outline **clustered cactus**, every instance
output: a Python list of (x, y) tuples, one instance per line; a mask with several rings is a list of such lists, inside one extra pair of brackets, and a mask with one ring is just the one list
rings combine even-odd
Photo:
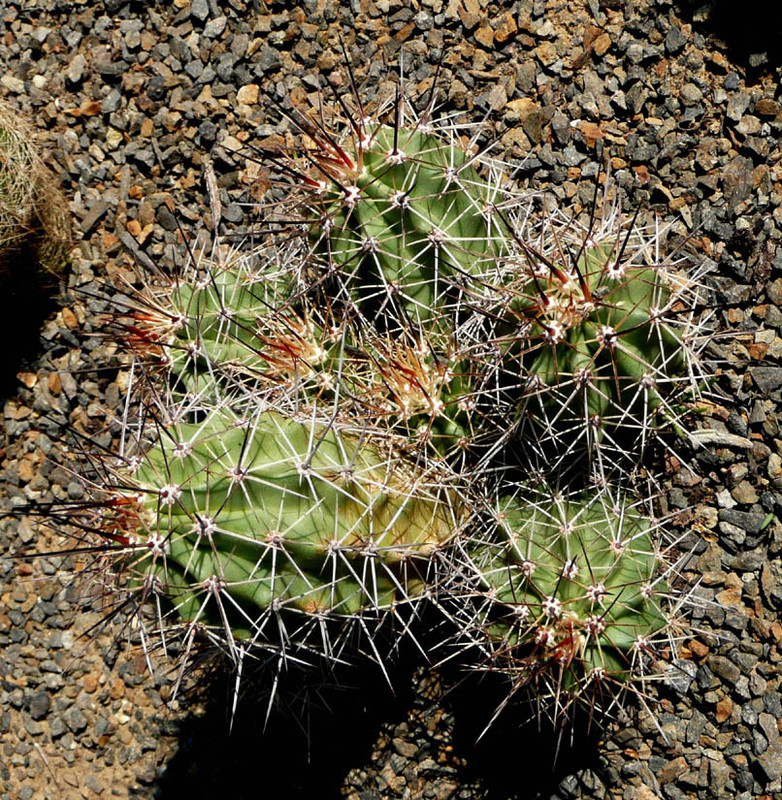
[(125, 345), (132, 358), (139, 414), (126, 425), (110, 488), (102, 487), (99, 529), (123, 590), (139, 605), (154, 607), (161, 632), (204, 633), (232, 656), (259, 650), (295, 661), (347, 658), (353, 631), (362, 631), (365, 651), (379, 659), (378, 632), (392, 619), (398, 636), (413, 629), (417, 604), (428, 601), (444, 612), (455, 630), (449, 642), (477, 667), (501, 672), (561, 710), (605, 687), (625, 687), (657, 637), (670, 631), (673, 564), (660, 521), (634, 493), (643, 482), (639, 466), (663, 427), (677, 426), (685, 405), (698, 392), (701, 338), (698, 283), (683, 264), (660, 259), (657, 235), (624, 220), (607, 192), (588, 221), (557, 211), (544, 211), (516, 189), (503, 164), (476, 149), (474, 136), (398, 98), (369, 114), (358, 101), (345, 122), (299, 117), (303, 148), (284, 163), (293, 181), (275, 234), (248, 253), (217, 245), (171, 282), (151, 285), (120, 314)]

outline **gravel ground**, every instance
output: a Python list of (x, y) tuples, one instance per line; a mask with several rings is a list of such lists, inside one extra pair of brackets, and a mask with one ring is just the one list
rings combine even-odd
[(4, 520), (0, 541), (0, 800), (91, 797), (257, 797), (260, 790), (289, 797), (408, 798), (743, 798), (782, 798), (780, 659), (782, 644), (782, 440), (777, 426), (782, 399), (782, 164), (779, 48), (770, 36), (749, 47), (722, 13), (670, 0), (521, 0), (512, 4), (471, 0), (352, 0), (307, 0), (291, 11), (287, 3), (205, 0), (163, 2), (7, 0), (0, 7), (0, 96), (36, 123), (71, 202), (78, 239), (70, 281), (41, 330), (40, 345), (5, 398), (2, 448), (3, 504), (81, 499), (79, 434), (110, 446), (123, 385), (110, 342), (99, 336), (106, 304), (99, 296), (100, 280), (129, 274), (133, 262), (165, 264), (182, 255), (182, 236), (211, 235), (203, 169), (213, 163), (222, 198), (222, 233), (242, 234), (251, 228), (259, 167), (233, 150), (285, 132), (273, 103), (299, 102), (314, 91), (317, 75), (344, 89), (340, 33), (370, 94), (404, 48), (410, 82), (423, 93), (442, 57), (441, 83), (449, 106), (475, 121), (486, 112), (509, 157), (521, 161), (524, 186), (547, 187), (575, 203), (591, 194), (590, 179), (608, 158), (629, 210), (640, 204), (691, 237), (693, 252), (712, 261), (721, 336), (712, 348), (722, 364), (703, 426), (712, 429), (711, 446), (692, 455), (693, 472), (669, 462), (666, 506), (682, 510), (678, 521), (694, 551), (684, 575), (703, 602), (692, 620), (696, 635), (680, 652), (688, 679), (658, 688), (654, 717), (640, 713), (601, 736), (580, 735), (549, 772), (554, 742), (508, 720), (479, 745), (474, 743), (493, 699), (471, 686), (444, 694), (454, 677), (405, 676), (395, 697), (372, 684), (336, 701), (337, 714), (312, 711), (312, 748), (288, 720), (275, 720), (264, 736), (254, 709), (248, 705), (229, 738), (223, 691), (171, 701), (171, 682), (164, 669), (150, 679), (141, 656), (124, 646), (120, 630), (82, 637), (100, 618), (98, 599), (84, 598), (58, 557), (11, 561), (9, 554), (58, 549), (58, 536), (34, 520)]

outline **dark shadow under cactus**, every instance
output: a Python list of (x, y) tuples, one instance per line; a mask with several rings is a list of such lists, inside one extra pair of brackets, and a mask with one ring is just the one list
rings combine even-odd
[[(715, 37), (724, 43), (734, 59), (748, 67), (751, 74), (778, 67), (782, 60), (782, 6), (762, 0), (751, 0), (738, 10), (736, 4), (730, 0), (676, 0), (676, 4), (683, 17), (692, 23), (695, 31)], [(678, 34), (674, 33), (672, 42), (676, 42)], [(671, 52), (676, 52), (676, 44)]]
[(515, 703), (502, 711), (493, 723), (492, 716), (507, 697), (508, 682), (497, 674), (475, 673), (458, 681), (457, 686), (449, 691), (447, 700), (455, 715), (454, 748), (467, 764), (463, 780), (470, 783), (477, 780), (485, 790), (485, 800), (528, 800), (553, 796), (563, 779), (583, 770), (599, 771), (599, 753), (596, 745), (602, 733), (600, 726), (590, 722), (587, 712), (579, 708), (570, 724), (560, 719), (556, 726), (546, 719), (531, 718), (535, 712), (528, 703)]
[(203, 684), (204, 713), (187, 716), (177, 727), (178, 751), (169, 761), (151, 796), (158, 800), (225, 798), (252, 800), (259, 797), (283, 797), (287, 800), (340, 797), (339, 787), (350, 768), (368, 761), (382, 723), (400, 720), (409, 704), (410, 668), (404, 659), (393, 668), (394, 693), (372, 665), (333, 671), (324, 682), (313, 680), (314, 670), (309, 673), (309, 683), (317, 687), (317, 694), (308, 695), (300, 682), (308, 676), (302, 671), (288, 673), (283, 680), (277, 700), (267, 721), (269, 680), (268, 670), (244, 676), (243, 696), (232, 721), (230, 717), (235, 676), (225, 669)]
[[(269, 687), (268, 674), (249, 675), (233, 722), (230, 718), (234, 677), (224, 669), (203, 685), (202, 712), (188, 716), (177, 725), (178, 750), (155, 785), (151, 796), (158, 800), (230, 797), (236, 800), (255, 800), (258, 796), (330, 800), (340, 798), (347, 773), (359, 765), (369, 765), (380, 731), (389, 732), (407, 717), (414, 706), (440, 706), (455, 722), (452, 734), (453, 757), (466, 766), (460, 767), (459, 784), (482, 800), (503, 800), (551, 796), (565, 777), (581, 770), (600, 771), (596, 743), (601, 732), (581, 715), (565, 731), (529, 718), (529, 708), (516, 707), (503, 714), (484, 734), (484, 728), (507, 691), (507, 685), (496, 676), (454, 674), (443, 677), (443, 683), (453, 686), (444, 698), (437, 693), (429, 700), (419, 696), (412, 676), (415, 660), (408, 653), (392, 669), (393, 692), (371, 665), (332, 673), (328, 685), (319, 685), (317, 698), (294, 693), (303, 674), (289, 673), (279, 701), (266, 722), (267, 700), (258, 695)], [(430, 748), (427, 732), (413, 728), (406, 738), (412, 745)], [(380, 797), (376, 790), (369, 788), (366, 798)]]
[(35, 358), (40, 348), (40, 329), (44, 321), (57, 307), (56, 299), (60, 286), (56, 277), (37, 268), (37, 262), (33, 247), (26, 247), (6, 255), (0, 263), (0, 336), (4, 343), (3, 354), (0, 358), (0, 397), (4, 398), (16, 393), (18, 386), (17, 373), (24, 368), (24, 363)]

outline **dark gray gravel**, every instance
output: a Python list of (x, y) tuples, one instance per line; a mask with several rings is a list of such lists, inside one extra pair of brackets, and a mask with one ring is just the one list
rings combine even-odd
[[(670, 0), (605, 1), (368, 0), (360, 3), (307, 0), (300, 5), (207, 0), (138, 3), (121, 0), (6, 2), (0, 7), (0, 96), (36, 123), (71, 202), (79, 243), (68, 288), (42, 330), (39, 355), (19, 373), (18, 390), (5, 400), (1, 461), (4, 505), (80, 499), (78, 442), (67, 430), (88, 434), (101, 445), (111, 445), (123, 379), (111, 362), (112, 343), (98, 336), (107, 302), (94, 298), (105, 275), (130, 276), (132, 262), (166, 265), (182, 255), (182, 236), (213, 229), (203, 171), (213, 164), (222, 204), (221, 233), (243, 234), (252, 227), (258, 165), (234, 151), (285, 131), (273, 103), (300, 102), (317, 87), (315, 75), (344, 90), (346, 82), (337, 36), (340, 32), (369, 94), (379, 85), (403, 46), (408, 80), (425, 92), (439, 60), (446, 103), (475, 120), (493, 107), (492, 125), (527, 187), (547, 187), (574, 205), (591, 197), (590, 178), (608, 162), (630, 210), (639, 204), (673, 223), (673, 236), (691, 235), (692, 251), (713, 261), (721, 335), (711, 348), (721, 367), (703, 423), (705, 447), (691, 455), (693, 471), (668, 462), (666, 505), (676, 510), (692, 556), (683, 575), (701, 601), (692, 616), (693, 638), (680, 649), (681, 667), (656, 689), (652, 716), (641, 710), (597, 740), (584, 737), (562, 756), (550, 778), (535, 735), (507, 724), (488, 742), (474, 747), (481, 701), (441, 693), (451, 678), (415, 680), (327, 775), (316, 752), (308, 773), (305, 744), (283, 746), (259, 735), (247, 746), (207, 704), (173, 702), (165, 669), (151, 679), (136, 651), (123, 647), (122, 630), (81, 638), (100, 617), (99, 598), (85, 599), (58, 557), (12, 562), (10, 554), (58, 549), (58, 536), (33, 520), (4, 520), (0, 541), (0, 800), (109, 797), (253, 797), (273, 779), (281, 796), (344, 796), (354, 800), (385, 798), (668, 798), (773, 798), (782, 796), (780, 649), (782, 645), (782, 439), (777, 425), (782, 404), (782, 145), (779, 51), (755, 52), (741, 42), (714, 39), (706, 2), (692, 12)], [(339, 713), (331, 721), (336, 734), (347, 724)]]

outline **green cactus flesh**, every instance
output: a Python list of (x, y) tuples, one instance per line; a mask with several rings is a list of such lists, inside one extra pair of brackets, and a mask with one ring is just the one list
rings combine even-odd
[(643, 651), (652, 637), (667, 625), (659, 600), (665, 589), (656, 552), (653, 524), (630, 507), (610, 503), (604, 493), (595, 497), (545, 497), (539, 491), (528, 504), (520, 497), (503, 501), (496, 534), (489, 541), (476, 545), (473, 556), (490, 591), (491, 611), (488, 632), (494, 657), (503, 668), (530, 678), (542, 673), (553, 677), (557, 686), (574, 691), (594, 679), (626, 677), (635, 658)]
[(182, 619), (222, 628), (225, 615), (232, 619), (233, 638), (255, 637), (272, 611), (286, 610), (347, 616), (385, 608), (418, 595), (431, 557), (452, 536), (454, 510), (446, 498), (402, 475), (402, 465), (381, 455), (377, 448), (355, 435), (290, 419), (269, 411), (242, 425), (230, 413), (215, 411), (205, 422), (174, 425), (146, 452), (135, 476), (135, 490), (142, 494), (139, 536), (147, 538), (134, 553), (134, 582), (145, 591), (153, 590), (173, 603)]
[[(470, 392), (468, 376), (460, 370), (469, 368), (448, 355), (447, 337), (393, 336), (354, 322), (341, 325), (304, 294), (297, 296), (286, 287), (292, 282), (278, 275), (266, 281), (236, 268), (222, 269), (214, 267), (199, 282), (183, 282), (167, 294), (162, 335), (155, 340), (165, 348), (172, 396), (218, 397), (228, 389), (250, 385), (267, 399), (290, 404), (295, 397), (308, 403), (324, 398), (344, 397), (355, 414), (360, 407), (376, 425), (380, 419), (398, 435), (425, 434), (439, 452), (450, 451), (464, 438), (467, 415), (459, 401)], [(432, 340), (444, 343), (438, 354)]]
[(448, 331), (453, 321), (445, 322), (443, 310), (456, 304), (460, 287), (490, 272), (505, 247), (505, 236), (493, 221), (486, 203), (490, 200), (489, 184), (478, 176), (467, 154), (457, 145), (428, 132), (378, 125), (351, 156), (346, 156), (339, 169), (321, 164), (321, 170), (330, 177), (317, 204), (322, 214), (314, 229), (320, 252), (327, 259), (329, 268), (338, 268), (343, 285), (368, 316), (390, 320), (428, 323), (430, 330), (442, 319)]
[(616, 241), (582, 248), (578, 258), (571, 254), (575, 266), (537, 263), (517, 303), (527, 321), (527, 345), (514, 368), (521, 377), (523, 397), (519, 406), (537, 430), (536, 437), (556, 439), (572, 450), (572, 440), (591, 429), (599, 442), (606, 435), (617, 447), (636, 454), (633, 442), (642, 438), (652, 426), (651, 413), (662, 403), (667, 385), (675, 383), (685, 370), (684, 348), (672, 308), (671, 295), (659, 270), (651, 267), (618, 264)]

